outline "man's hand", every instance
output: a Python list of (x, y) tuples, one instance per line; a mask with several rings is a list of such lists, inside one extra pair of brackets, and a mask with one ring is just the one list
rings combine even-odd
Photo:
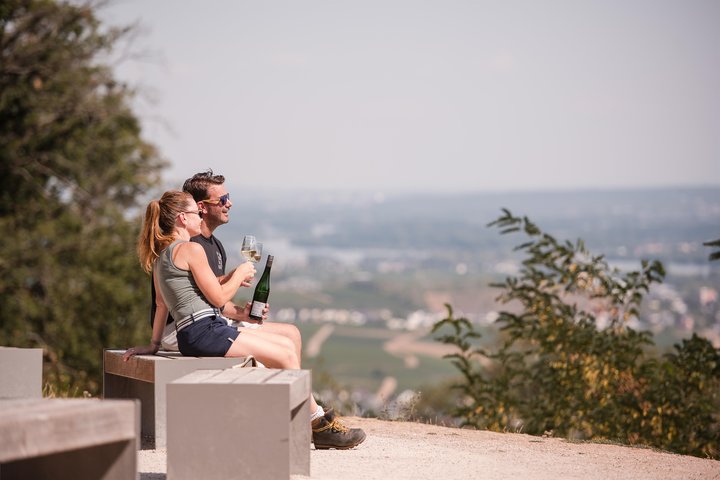
[(250, 314), (252, 302), (247, 302), (243, 311), (245, 318), (243, 321), (246, 321), (252, 323), (257, 323), (262, 324), (268, 318), (269, 310), (269, 302), (265, 307), (262, 312), (262, 319), (258, 320), (250, 318)]
[(243, 308), (231, 302), (228, 302), (223, 309), (223, 316), (224, 316), (232, 320), (245, 322), (262, 324), (268, 318), (269, 310), (269, 304), (263, 309), (261, 321), (250, 318), (250, 314), (252, 302), (247, 302)]

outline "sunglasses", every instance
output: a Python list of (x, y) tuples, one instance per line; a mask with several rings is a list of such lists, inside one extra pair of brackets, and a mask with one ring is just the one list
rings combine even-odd
[(208, 199), (202, 201), (210, 204), (220, 204), (221, 206), (225, 206), (230, 199), (230, 193), (225, 193), (227, 194), (223, 195), (216, 200), (212, 200)]
[(182, 211), (178, 213), (178, 215), (183, 214), (194, 214), (198, 215), (202, 220), (202, 213), (199, 211), (195, 210), (191, 210), (189, 211)]

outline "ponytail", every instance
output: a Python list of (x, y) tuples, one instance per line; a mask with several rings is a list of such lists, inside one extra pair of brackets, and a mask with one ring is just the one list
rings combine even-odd
[(140, 263), (144, 271), (151, 272), (153, 263), (164, 249), (176, 239), (175, 220), (178, 214), (182, 212), (188, 200), (193, 200), (189, 194), (177, 191), (168, 191), (158, 200), (151, 201), (148, 205), (137, 244), (137, 251)]

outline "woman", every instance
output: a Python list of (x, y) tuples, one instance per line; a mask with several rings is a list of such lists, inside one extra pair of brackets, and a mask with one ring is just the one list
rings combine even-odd
[[(201, 221), (197, 205), (190, 194), (178, 191), (168, 191), (158, 200), (154, 200), (148, 205), (137, 248), (141, 264), (146, 272), (152, 272), (156, 290), (162, 294), (156, 297), (157, 306), (153, 323), (153, 333), (150, 346), (129, 348), (124, 355), (124, 361), (137, 354), (154, 354), (159, 350), (168, 312), (176, 319), (177, 343), (182, 355), (205, 356), (245, 357), (251, 355), (270, 368), (300, 369), (300, 361), (290, 338), (260, 330), (231, 328), (220, 316), (219, 307), (230, 301), (241, 286), (248, 287), (256, 272), (252, 263), (246, 262), (225, 276), (221, 283), (211, 270), (202, 246), (189, 240), (200, 233)], [(316, 449), (339, 448), (352, 448), (365, 440), (365, 433), (360, 429), (348, 429), (337, 420), (331, 408), (326, 412), (311, 398), (313, 440)]]

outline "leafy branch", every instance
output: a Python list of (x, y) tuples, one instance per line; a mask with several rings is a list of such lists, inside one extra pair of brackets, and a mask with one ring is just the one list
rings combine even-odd
[(503, 336), (501, 343), (492, 351), (477, 348), (473, 342), (480, 336), (465, 318), (454, 318), (452, 308), (447, 304), (448, 316), (435, 325), (434, 332), (445, 326), (452, 329), (438, 340), (457, 346), (459, 351), (448, 356), (462, 375), (462, 382), (455, 386), (466, 395), (465, 403), (457, 410), (464, 424), (501, 431), (511, 430), (540, 435), (548, 431), (572, 438), (601, 438), (648, 444), (682, 453), (720, 458), (720, 351), (698, 336), (675, 346), (676, 353), (660, 359), (648, 357), (645, 350), (654, 343), (649, 332), (635, 331), (630, 325), (639, 315), (641, 303), (653, 284), (662, 282), (666, 273), (660, 262), (643, 260), (638, 270), (625, 273), (609, 266), (603, 255), (591, 255), (582, 240), (562, 241), (543, 231), (528, 218), (515, 216), (504, 208), (501, 216), (490, 224), (503, 235), (514, 234), (526, 237), (514, 250), (523, 254), (520, 272), (490, 286), (501, 290), (496, 301), (514, 308), (500, 311), (496, 322)]

